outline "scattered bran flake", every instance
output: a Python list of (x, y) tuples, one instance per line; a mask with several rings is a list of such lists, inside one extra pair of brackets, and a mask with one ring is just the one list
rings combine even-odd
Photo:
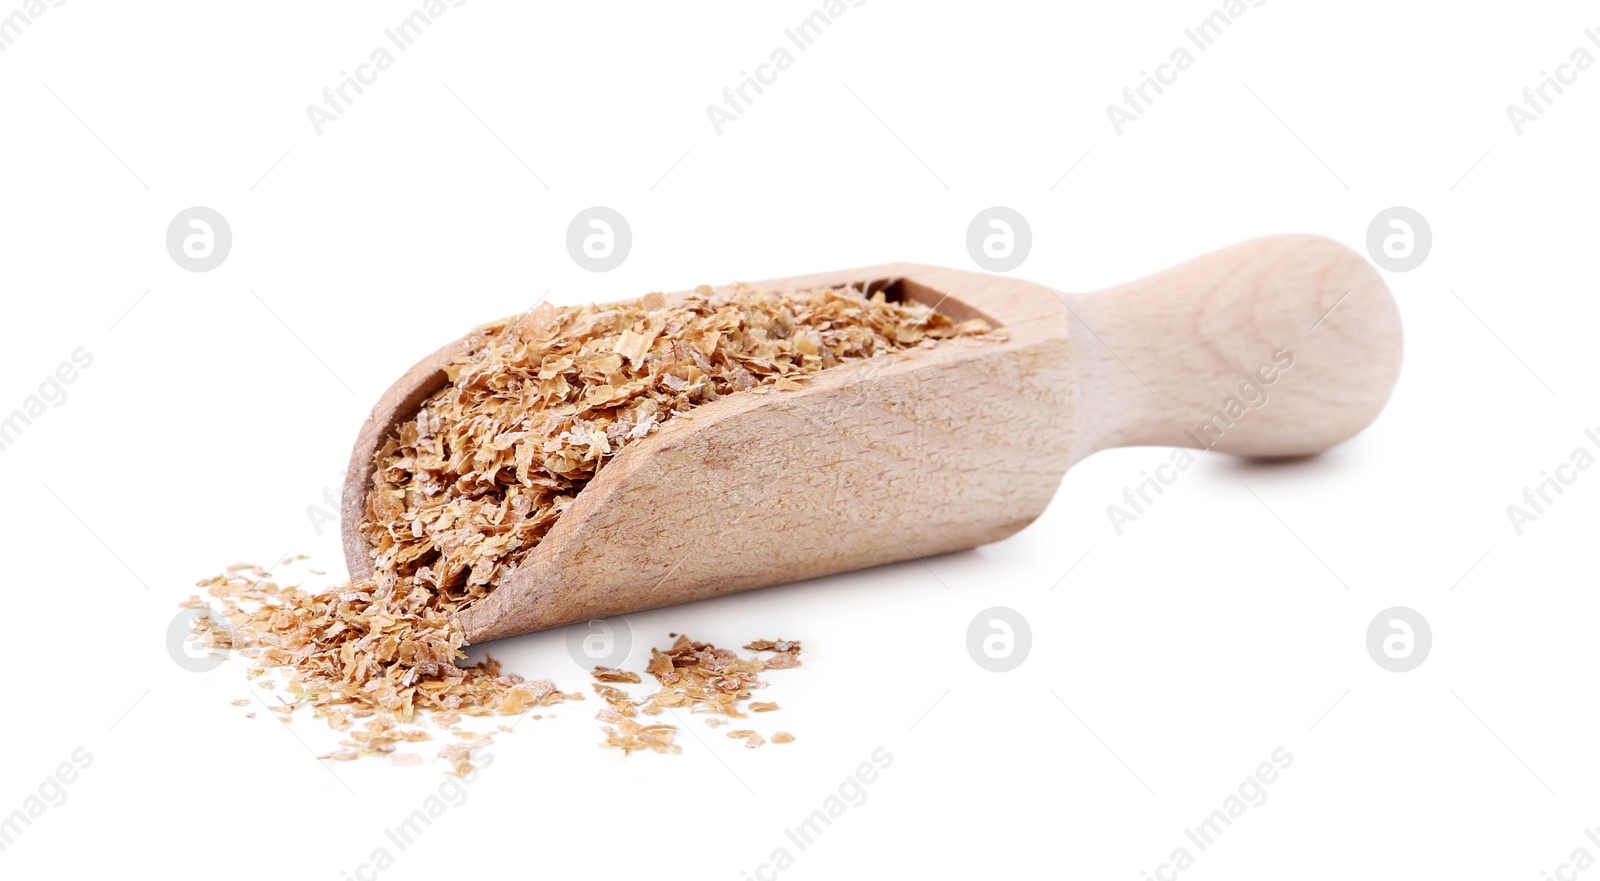
[[(593, 684), (593, 689), (606, 703), (596, 712), (596, 719), (615, 725), (621, 725), (624, 721), (637, 715), (637, 705), (625, 691), (605, 683), (618, 682), (639, 681), (639, 675), (597, 666), (592, 675), (598, 681)], [(653, 735), (657, 741), (670, 744), (674, 735), (671, 729)], [(609, 736), (602, 745), (620, 748), (626, 740)], [(615, 733), (613, 729), (603, 728), (606, 732)]]
[[(734, 652), (678, 635), (675, 641), (667, 650), (653, 649), (648, 669), (662, 686), (661, 691), (637, 702), (613, 685), (597, 682), (592, 687), (608, 704), (596, 716), (603, 722), (619, 724), (641, 710), (648, 715), (659, 715), (670, 708), (713, 714), (704, 719), (709, 727), (715, 728), (727, 723), (729, 717), (744, 718), (740, 702), (748, 700), (751, 690), (767, 685), (756, 675), (767, 667), (760, 658), (741, 658)], [(603, 745), (623, 749), (639, 748), (626, 734), (604, 726), (607, 738)], [(766, 742), (753, 730), (741, 729), (727, 733), (730, 738), (742, 739), (752, 748)], [(778, 709), (776, 702), (752, 702), (747, 708), (757, 713)], [(659, 736), (663, 743), (670, 743), (676, 731), (670, 727)], [(798, 643), (792, 643), (791, 650), (798, 653)]]
[(253, 571), (240, 570), (201, 583), (221, 604), (228, 629), (214, 628), (209, 633), (230, 636), (230, 643), (242, 656), (288, 672), (286, 687), (293, 701), (268, 706), (285, 723), (298, 707), (309, 706), (335, 730), (347, 729), (354, 720), (366, 720), (367, 727), (341, 744), (364, 755), (390, 752), (395, 741), (411, 739), (382, 727), (417, 720), (419, 712), (433, 712), (432, 724), (448, 729), (464, 717), (520, 713), (532, 706), (545, 706), (568, 699), (548, 680), (525, 681), (515, 674), (503, 674), (499, 662), (491, 658), (475, 665), (460, 665), (465, 636), (432, 594), (415, 584), (386, 586), (364, 581), (314, 595), (297, 587), (284, 587)]
[(764, 661), (767, 669), (784, 669), (802, 666), (797, 651), (779, 652)]
[(758, 640), (745, 645), (746, 650), (760, 652), (764, 651), (787, 652), (793, 651), (798, 654), (802, 649), (800, 641), (781, 640)]
[(252, 702), (247, 698), (245, 699), (237, 699), (231, 702), (231, 706), (240, 707), (249, 706)]
[(546, 705), (552, 697), (565, 700), (565, 695), (560, 694), (551, 680), (546, 679), (521, 684), (509, 690), (496, 708), (497, 713), (503, 715), (519, 715), (532, 706)]
[(738, 705), (740, 701), (748, 698), (751, 690), (765, 686), (756, 674), (766, 668), (760, 659), (741, 659), (734, 652), (706, 643), (692, 641), (686, 636), (680, 636), (666, 652), (653, 648), (648, 670), (662, 686), (662, 690), (645, 701), (641, 708), (648, 715), (656, 715), (669, 708), (684, 708), (717, 713), (735, 718), (744, 716)]
[(780, 731), (773, 734), (771, 739), (774, 744), (786, 744), (794, 741), (794, 735), (784, 731)]
[[(849, 287), (778, 293), (742, 288), (720, 293), (706, 287), (672, 302), (658, 292), (627, 303), (579, 307), (541, 306), (521, 316), (484, 325), (471, 333), (469, 350), (445, 369), (450, 384), (422, 403), (415, 417), (399, 426), (376, 454), (376, 471), (359, 528), (372, 549), (374, 576), (315, 592), (275, 583), (267, 569), (243, 562), (200, 584), (222, 607), (214, 611), (196, 595), (180, 605), (209, 610), (192, 625), (200, 644), (250, 658), (249, 678), (284, 671), (294, 703), (270, 708), (286, 725), (296, 707), (308, 707), (339, 732), (367, 720), (331, 757), (389, 754), (412, 737), (393, 726), (424, 720), (447, 730), (466, 717), (519, 714), (583, 696), (504, 672), (494, 658), (463, 666), (465, 637), (454, 615), (488, 594), (541, 540), (590, 479), (625, 446), (703, 403), (756, 388), (797, 389), (810, 374), (835, 366), (963, 338), (978, 342), (1000, 338), (982, 321), (957, 322), (924, 306), (899, 304)], [(778, 653), (763, 662), (681, 638), (669, 652), (653, 654), (650, 669), (664, 688), (641, 707), (650, 716), (678, 706), (736, 716), (761, 670), (798, 666), (799, 643), (760, 640), (747, 648)], [(675, 751), (672, 725), (642, 725), (628, 718), (637, 703), (626, 699), (607, 702), (621, 720), (606, 742), (623, 750)], [(452, 744), (439, 753), (459, 775), (471, 771), (470, 744)], [(639, 682), (637, 674), (603, 670), (602, 681)]]
[(449, 774), (456, 777), (464, 777), (473, 773), (476, 769), (471, 760), (471, 752), (478, 745), (465, 743), (459, 743), (446, 746), (438, 753), (438, 757), (451, 763), (452, 769)]
[(596, 666), (593, 675), (596, 680), (600, 682), (640, 683), (641, 679), (638, 673), (616, 669)]
[(672, 742), (676, 731), (674, 726), (662, 724), (642, 725), (630, 719), (622, 719), (616, 728), (606, 727), (602, 729), (606, 736), (603, 746), (622, 750), (626, 754), (638, 750), (649, 749), (658, 753), (680, 753), (682, 748)]

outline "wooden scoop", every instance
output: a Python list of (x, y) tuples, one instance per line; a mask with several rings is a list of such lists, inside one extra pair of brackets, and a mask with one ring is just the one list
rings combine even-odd
[[(776, 291), (851, 284), (932, 306), (958, 320), (981, 316), (1006, 333), (1004, 342), (951, 342), (831, 368), (809, 377), (800, 391), (759, 390), (727, 396), (667, 421), (656, 433), (630, 443), (587, 485), (553, 528), (491, 594), (459, 614), (472, 642), (975, 547), (1009, 537), (1040, 516), (1069, 467), (1100, 449), (1144, 445), (1199, 447), (1254, 457), (1295, 457), (1320, 452), (1353, 436), (1376, 418), (1397, 380), (1402, 348), (1398, 311), (1381, 277), (1361, 256), (1326, 238), (1289, 234), (1244, 242), (1132, 283), (1096, 293), (1065, 295), (1027, 281), (922, 265), (894, 264), (767, 281), (752, 286)], [(468, 348), (461, 339), (425, 358), (385, 392), (358, 436), (346, 479), (341, 513), (345, 554), (353, 578), (372, 574), (370, 549), (358, 530), (381, 443), (448, 381), (441, 368)]]

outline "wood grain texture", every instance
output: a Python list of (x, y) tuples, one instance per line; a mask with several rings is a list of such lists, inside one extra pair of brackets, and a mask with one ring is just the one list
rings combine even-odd
[[(1282, 235), (1247, 241), (1110, 290), (1068, 297), (1072, 312), (1071, 337), (1077, 358), (1080, 398), (1078, 459), (1110, 447), (1151, 445), (1201, 447), (1253, 457), (1289, 457), (1318, 453), (1348, 439), (1371, 423), (1383, 408), (1398, 377), (1403, 350), (1398, 310), (1381, 276), (1364, 258), (1332, 240), (1310, 235)], [(1261, 382), (1257, 370), (1282, 349), (1294, 360), (1271, 383)], [(1244, 403), (1245, 413), (1235, 419), (1226, 411), (1231, 398)], [(1260, 392), (1245, 387), (1255, 375)]]
[[(1004, 342), (957, 341), (823, 370), (797, 391), (754, 390), (703, 405), (626, 447), (587, 485), (545, 538), (492, 594), (460, 614), (472, 642), (979, 546), (1013, 535), (1043, 512), (1069, 465), (1103, 448), (1147, 444), (1201, 446), (1258, 457), (1315, 453), (1351, 436), (1377, 417), (1397, 377), (1400, 353), (1399, 317), (1382, 281), (1361, 257), (1329, 240), (1308, 236), (1279, 236), (1244, 243), (1114, 290), (1066, 296), (1029, 281), (901, 263), (751, 284), (777, 290), (901, 279), (903, 291), (959, 318), (982, 315), (1007, 331)], [(370, 550), (357, 530), (378, 446), (444, 382), (441, 368), (466, 347), (458, 340), (419, 363), (386, 393), (359, 434), (342, 500), (345, 553), (353, 578), (371, 574)], [(1294, 362), (1265, 382), (1257, 370), (1289, 351)], [(1228, 401), (1245, 396), (1241, 415)]]

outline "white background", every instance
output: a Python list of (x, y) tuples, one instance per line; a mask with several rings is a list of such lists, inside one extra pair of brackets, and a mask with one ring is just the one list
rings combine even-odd
[[(0, 458), (9, 625), (0, 814), (15, 810), (78, 747), (94, 762), (0, 857), (6, 878), (54, 877), (141, 864), (239, 877), (348, 877), (443, 780), (442, 764), (317, 763), (331, 733), (305, 715), (288, 728), (228, 703), (252, 695), (238, 659), (207, 675), (180, 670), (164, 641), (177, 602), (225, 564), (294, 552), (342, 577), (336, 529), (314, 530), (306, 512), (339, 477), (366, 409), (413, 360), (476, 323), (520, 310), (545, 291), (562, 304), (899, 260), (973, 268), (963, 238), (974, 213), (1005, 204), (1029, 218), (1036, 246), (1016, 275), (1076, 291), (1112, 285), (1260, 233), (1315, 231), (1359, 248), (1377, 211), (1405, 204), (1429, 218), (1436, 243), (1420, 269), (1388, 277), (1405, 321), (1407, 360), (1390, 408), (1368, 432), (1318, 460), (1267, 468), (1208, 454), (1119, 537), (1105, 510), (1168, 450), (1115, 450), (1077, 466), (1044, 517), (1012, 540), (966, 553), (629, 617), (635, 670), (670, 631), (728, 644), (781, 635), (806, 641), (806, 667), (770, 676), (781, 711), (759, 721), (800, 739), (751, 751), (689, 720), (680, 757), (601, 751), (592, 699), (501, 737), (469, 793), (379, 877), (518, 876), (540, 872), (742, 879), (787, 844), (795, 857), (784, 878), (911, 874), (1141, 878), (1186, 844), (1196, 861), (1181, 877), (1537, 878), (1557, 870), (1597, 823), (1595, 529), (1600, 473), (1589, 471), (1519, 537), (1505, 509), (1600, 426), (1593, 343), (1599, 71), (1589, 70), (1518, 136), (1504, 110), (1600, 27), (1594, 7), (1573, 1), (1474, 11), (1438, 3), (1263, 3), (1239, 21), (1119, 137), (1104, 111), (1217, 6), (1207, 1), (1069, 4), (868, 2), (850, 9), (720, 137), (704, 112), (816, 5), (785, 3), (451, 8), (319, 137), (304, 111), (418, 5), (67, 4), (46, 10), (0, 57), (0, 274), (4, 287), (0, 414), (20, 405), (78, 347), (94, 362)], [(615, 207), (631, 221), (635, 249), (615, 272), (585, 273), (565, 253), (566, 223), (591, 204)], [(1363, 634), (1378, 610), (1413, 607), (1433, 625), (1433, 654), (1413, 673), (1386, 673), (1367, 656)], [(236, 240), (227, 262), (203, 275), (178, 268), (163, 245), (168, 221), (192, 204), (220, 210)], [(985, 673), (966, 654), (968, 621), (994, 604), (1027, 616), (1034, 648), (1015, 673)], [(1183, 837), (1279, 746), (1295, 761), (1213, 847), (1201, 853)], [(803, 853), (783, 837), (880, 746), (894, 763)], [(511, 670), (587, 689), (558, 631), (493, 644)]]

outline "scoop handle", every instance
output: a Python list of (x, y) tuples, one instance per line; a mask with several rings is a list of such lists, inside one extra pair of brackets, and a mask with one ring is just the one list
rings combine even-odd
[(1066, 297), (1078, 388), (1077, 459), (1111, 447), (1157, 445), (1211, 449), (1251, 457), (1292, 457), (1319, 453), (1355, 435), (1375, 419), (1391, 395), (1402, 359), (1402, 332), (1397, 307), (1383, 279), (1365, 258), (1332, 240), (1310, 235), (1279, 235), (1243, 242), (1116, 288)]

